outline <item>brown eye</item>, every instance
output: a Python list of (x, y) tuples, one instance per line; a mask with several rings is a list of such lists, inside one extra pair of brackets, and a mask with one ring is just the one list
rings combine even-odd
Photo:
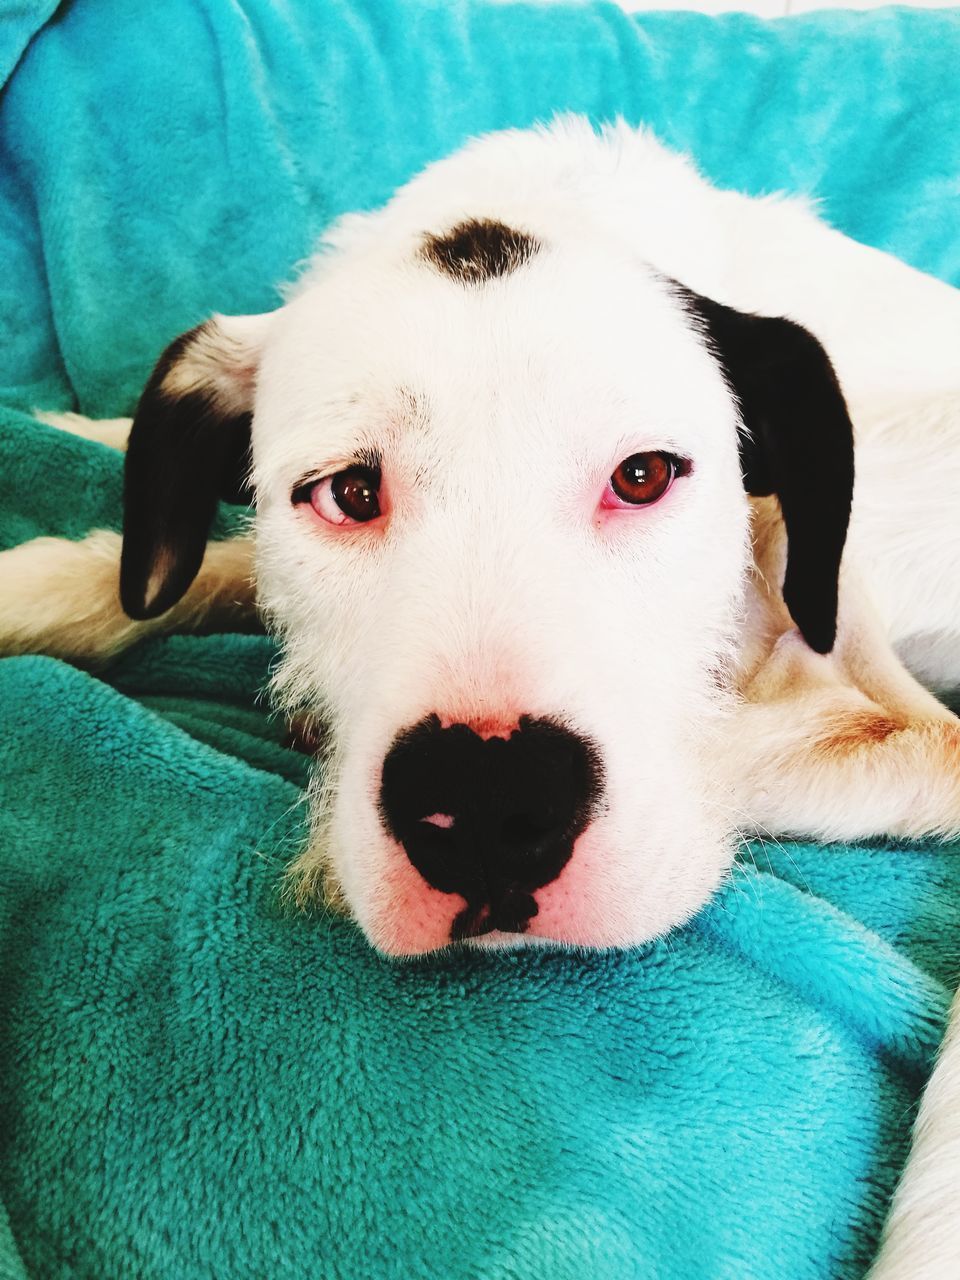
[(678, 474), (682, 474), (680, 460), (670, 454), (659, 452), (646, 452), (633, 455), (620, 463), (610, 478), (608, 491), (614, 500), (608, 505), (647, 505), (656, 501), (665, 494)]
[(337, 473), (331, 478), (331, 495), (340, 511), (350, 519), (359, 522), (364, 522), (375, 518), (380, 514), (379, 495), (381, 477), (378, 469), (357, 466)]
[(381, 484), (381, 473), (378, 467), (356, 465), (314, 482), (310, 482), (296, 489), (292, 496), (294, 503), (309, 502), (316, 514), (329, 523), (337, 525), (369, 522), (381, 514), (379, 491)]

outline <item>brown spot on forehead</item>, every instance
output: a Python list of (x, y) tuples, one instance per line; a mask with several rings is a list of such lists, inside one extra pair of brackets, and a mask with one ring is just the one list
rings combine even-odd
[(492, 219), (471, 219), (459, 223), (443, 234), (428, 234), (424, 238), (420, 256), (441, 272), (462, 283), (477, 284), (506, 275), (528, 262), (541, 246), (535, 237)]

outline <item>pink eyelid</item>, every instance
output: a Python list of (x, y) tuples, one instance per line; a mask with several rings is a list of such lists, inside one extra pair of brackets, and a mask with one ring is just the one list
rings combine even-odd
[(600, 505), (601, 509), (610, 510), (623, 510), (633, 512), (648, 510), (663, 500), (673, 487), (677, 477), (673, 475), (662, 493), (658, 497), (647, 503), (631, 503), (620, 498), (613, 488), (612, 482), (608, 480), (601, 498)]

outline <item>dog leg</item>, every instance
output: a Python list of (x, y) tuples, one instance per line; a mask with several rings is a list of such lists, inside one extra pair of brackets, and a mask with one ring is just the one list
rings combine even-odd
[(914, 1132), (911, 1153), (888, 1217), (878, 1258), (869, 1274), (869, 1280), (953, 1280), (960, 1270), (960, 995), (954, 1002), (947, 1034), (937, 1065), (926, 1088)]
[(125, 451), (133, 419), (123, 418), (94, 420), (73, 412), (64, 412), (60, 413), (40, 411), (34, 411), (33, 416), (46, 424), (67, 432), (121, 451)]
[(841, 656), (814, 654), (793, 630), (779, 638), (768, 661), (745, 691), (746, 700), (735, 718), (736, 744), (734, 750), (739, 806), (752, 822), (779, 834), (805, 835), (828, 840), (849, 840), (881, 834), (915, 838), (933, 834), (945, 836), (960, 833), (960, 721), (918, 687), (916, 698), (907, 700), (893, 690), (866, 689), (852, 682)]
[(42, 653), (90, 665), (103, 663), (145, 636), (179, 630), (244, 629), (255, 615), (255, 600), (252, 538), (239, 538), (209, 544), (200, 572), (183, 598), (162, 617), (143, 622), (133, 621), (123, 612), (119, 597), (120, 534), (101, 530), (77, 541), (42, 536), (0, 554), (0, 654)]
[(802, 835), (822, 839), (854, 839), (883, 834), (909, 838), (960, 833), (960, 720), (915, 680), (898, 659), (852, 564), (842, 570), (837, 641), (830, 655), (813, 653), (795, 629), (775, 586), (783, 576), (783, 532), (774, 508), (758, 502), (755, 521), (757, 573), (748, 600), (744, 670), (740, 678), (741, 704), (733, 719), (729, 758), (738, 805), (748, 821), (778, 834)]

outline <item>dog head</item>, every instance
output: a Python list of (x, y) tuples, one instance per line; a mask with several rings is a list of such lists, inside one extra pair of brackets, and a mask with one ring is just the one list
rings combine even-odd
[(690, 292), (617, 238), (602, 233), (555, 189), (548, 200), (476, 198), (439, 165), (378, 214), (346, 220), (286, 305), (265, 317), (217, 318), (177, 340), (162, 357), (138, 408), (127, 459), (122, 600), (132, 617), (155, 616), (180, 597), (198, 570), (217, 501), (255, 495), (258, 598), (283, 647), (275, 691), (282, 704), (323, 720), (327, 750), (314, 792), (314, 834), (299, 872), (345, 902), (376, 946), (393, 955), (423, 952), (462, 938), (496, 944), (550, 940), (589, 946), (630, 944), (661, 934), (700, 907), (730, 866), (732, 821), (720, 748), (749, 552), (748, 492), (778, 494), (790, 543), (784, 597), (808, 643), (824, 652), (834, 640), (837, 576), (852, 488), (850, 423), (826, 353), (809, 333), (787, 320), (746, 315)]

